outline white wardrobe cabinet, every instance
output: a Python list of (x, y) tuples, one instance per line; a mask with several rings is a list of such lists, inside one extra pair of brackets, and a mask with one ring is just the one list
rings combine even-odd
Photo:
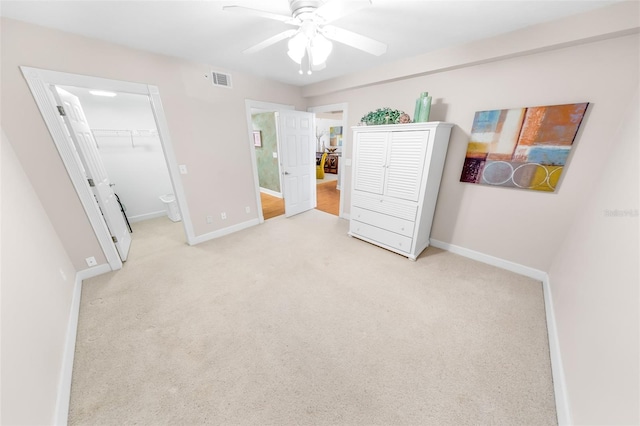
[(363, 126), (353, 127), (353, 162), (350, 225), (349, 235), (369, 242), (414, 260), (429, 244), (430, 232), (452, 125), (441, 122), (430, 122), (395, 125)]

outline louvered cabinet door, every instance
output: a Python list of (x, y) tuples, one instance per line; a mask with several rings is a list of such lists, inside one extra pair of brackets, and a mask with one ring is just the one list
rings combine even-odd
[(427, 149), (429, 137), (429, 130), (424, 131), (402, 131), (390, 133), (389, 143), (390, 145), (386, 168), (386, 177), (385, 181), (384, 194), (391, 197), (412, 201), (418, 201), (420, 197), (420, 193), (422, 178), (425, 168), (425, 157)]
[(382, 194), (384, 187), (385, 168), (387, 159), (387, 152), (388, 148), (387, 143), (389, 133), (385, 132), (373, 132), (371, 133), (361, 133), (355, 140), (355, 151), (354, 158), (355, 162), (354, 173), (354, 190), (367, 192), (375, 194)]

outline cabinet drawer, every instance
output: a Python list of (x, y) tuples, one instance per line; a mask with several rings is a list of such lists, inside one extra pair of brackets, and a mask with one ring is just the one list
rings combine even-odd
[(357, 221), (351, 218), (350, 229), (351, 234), (355, 236), (361, 236), (403, 252), (409, 253), (411, 249), (412, 239), (408, 237), (383, 229)]
[(366, 195), (359, 191), (352, 191), (352, 206), (359, 207), (364, 209), (381, 213), (392, 216), (411, 221), (415, 221), (417, 210), (417, 203), (415, 203), (390, 199), (387, 197)]
[(351, 214), (351, 218), (363, 223), (372, 225), (376, 227), (391, 231), (408, 237), (412, 237), (415, 223), (407, 220), (356, 207), (353, 207)]

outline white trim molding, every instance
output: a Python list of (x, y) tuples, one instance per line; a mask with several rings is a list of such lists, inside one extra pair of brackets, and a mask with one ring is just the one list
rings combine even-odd
[[(77, 272), (76, 276), (67, 328), (63, 357), (56, 401), (54, 423), (57, 426), (66, 426), (68, 423), (68, 418), (72, 380), (72, 374), (75, 350), (82, 286), (82, 281), (81, 274)], [(110, 270), (109, 265), (105, 264), (91, 269), (99, 269), (104, 265)]]
[(431, 245), (438, 248), (475, 260), (488, 264), (538, 280), (542, 281), (547, 274), (543, 271), (506, 260), (469, 249), (440, 241), (434, 239), (430, 239)]
[(77, 152), (72, 148), (72, 143), (62, 123), (56, 110), (56, 102), (50, 89), (52, 84), (57, 84), (64, 79), (55, 72), (22, 66), (21, 69), (42, 116), (50, 133), (84, 209), (88, 219), (94, 231), (99, 244), (106, 258), (112, 269), (120, 269), (122, 264), (106, 224), (94, 196), (89, 187), (80, 163)]
[(87, 279), (107, 273), (112, 271), (110, 265), (105, 263), (106, 264), (101, 264), (93, 267), (78, 271), (75, 279), (83, 280)]
[(566, 381), (560, 347), (558, 333), (552, 296), (550, 280), (546, 272), (543, 281), (542, 279), (545, 306), (549, 345), (551, 363), (557, 416), (559, 426), (569, 426), (573, 424), (571, 414)]
[(194, 239), (194, 244), (197, 244), (214, 239), (236, 232), (246, 229), (250, 227), (258, 225), (262, 222), (257, 218), (255, 218), (248, 221), (244, 222), (221, 229), (212, 232), (197, 236)]
[(266, 194), (279, 198), (283, 198), (283, 196), (281, 192), (277, 192), (266, 188), (260, 187), (260, 192)]
[(128, 221), (131, 223), (134, 223), (161, 217), (166, 217), (167, 215), (167, 211), (165, 210), (161, 210), (163, 211), (160, 211), (139, 215), (128, 217)]
[(550, 356), (558, 425), (563, 426), (568, 426), (572, 424), (566, 383), (559, 343), (558, 332), (556, 324), (549, 278), (546, 272), (503, 259), (434, 239), (429, 239), (432, 246), (484, 263), (517, 273), (542, 282)]

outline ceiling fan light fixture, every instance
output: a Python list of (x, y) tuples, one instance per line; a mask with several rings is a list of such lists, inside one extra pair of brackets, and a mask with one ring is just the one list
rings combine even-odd
[(326, 67), (326, 61), (331, 53), (335, 42), (378, 56), (387, 52), (387, 45), (363, 35), (330, 24), (331, 23), (372, 3), (372, 0), (288, 0), (291, 16), (274, 13), (268, 11), (240, 6), (223, 6), (223, 10), (231, 10), (282, 22), (289, 25), (297, 26), (297, 29), (289, 29), (266, 39), (242, 52), (247, 53), (254, 53), (289, 38), (287, 55), (296, 63), (300, 65), (299, 73), (303, 75), (302, 62), (309, 66), (306, 72), (322, 70)]
[(295, 62), (299, 64), (302, 62), (302, 58), (304, 57), (306, 48), (308, 44), (308, 39), (303, 32), (299, 32), (288, 41), (288, 56)]
[(325, 63), (328, 57), (332, 51), (333, 44), (327, 39), (323, 36), (318, 33), (314, 39), (313, 39), (311, 48), (312, 52), (313, 64), (317, 66)]

